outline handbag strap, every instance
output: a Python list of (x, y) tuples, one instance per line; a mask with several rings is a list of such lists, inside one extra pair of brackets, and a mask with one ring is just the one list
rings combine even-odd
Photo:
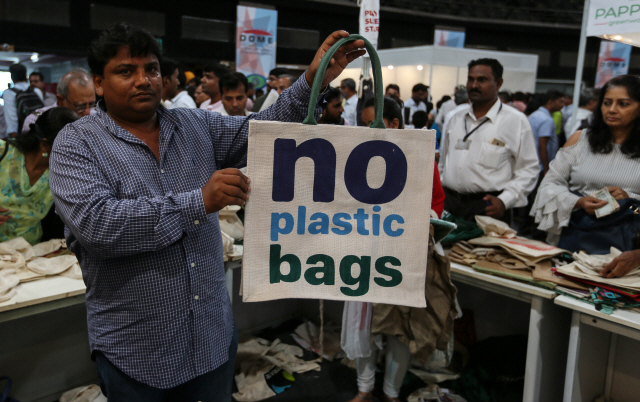
[(341, 39), (328, 50), (322, 58), (313, 82), (307, 116), (302, 124), (317, 125), (314, 115), (316, 104), (315, 100), (319, 95), (325, 73), (328, 66), (335, 52), (343, 45), (360, 39), (364, 41), (367, 50), (370, 56), (372, 64), (374, 79), (374, 90), (375, 102), (374, 106), (375, 114), (375, 119), (370, 125), (371, 128), (386, 128), (382, 117), (384, 101), (383, 94), (383, 86), (380, 60), (374, 47), (367, 39), (360, 35), (352, 34), (347, 37)]

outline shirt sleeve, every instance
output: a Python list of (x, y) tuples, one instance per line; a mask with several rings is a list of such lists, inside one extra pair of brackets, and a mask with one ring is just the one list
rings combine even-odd
[(96, 162), (96, 158), (82, 139), (82, 133), (68, 124), (57, 137), (50, 159), (50, 184), (58, 213), (77, 240), (88, 250), (107, 258), (128, 256), (163, 249), (179, 240), (186, 234), (197, 231), (206, 218), (206, 213), (200, 188), (189, 192), (153, 197), (139, 197), (135, 199), (118, 199), (112, 187)]
[(556, 128), (555, 123), (551, 120), (547, 119), (541, 124), (540, 128), (540, 132), (539, 137), (551, 137), (556, 135)]
[[(231, 167), (240, 168), (246, 166), (248, 133), (249, 127), (248, 120), (254, 119), (259, 120), (290, 122), (301, 122), (307, 115), (311, 90), (303, 74), (294, 84), (280, 95), (275, 103), (261, 112), (253, 114), (247, 117), (231, 116), (223, 116), (217, 113), (208, 113), (210, 132), (212, 138), (217, 166), (221, 169)], [(323, 108), (317, 104), (314, 111), (316, 121), (320, 116)], [(316, 102), (324, 98), (324, 94), (320, 94)]]
[(555, 158), (550, 164), (549, 170), (542, 181), (537, 193), (535, 200), (530, 213), (534, 217), (539, 229), (554, 234), (561, 234), (561, 228), (567, 226), (574, 207), (580, 196), (572, 193), (569, 188), (569, 184), (571, 173), (571, 166), (575, 164), (580, 144), (578, 143), (569, 147), (560, 149)]
[(515, 164), (512, 179), (508, 182), (503, 191), (498, 197), (502, 200), (505, 205), (506, 209), (525, 206), (527, 205), (527, 197), (535, 187), (540, 172), (535, 144), (531, 127), (527, 119), (523, 116), (521, 121), (519, 130), (520, 134), (520, 140), (518, 146), (514, 151)]

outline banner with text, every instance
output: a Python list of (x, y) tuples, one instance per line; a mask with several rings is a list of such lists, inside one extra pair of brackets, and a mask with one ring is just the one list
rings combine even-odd
[(629, 65), (631, 50), (632, 46), (616, 42), (612, 42), (603, 40), (601, 43), (598, 61), (595, 84), (595, 88), (601, 88), (612, 78), (622, 75), (627, 74)]
[(592, 0), (588, 12), (587, 30), (586, 31), (587, 36), (613, 35), (618, 34), (636, 32), (640, 32), (640, 0)]
[(426, 307), (425, 285), (434, 165), (435, 132), (431, 130), (398, 130), (252, 121), (249, 125), (248, 168), (252, 191), (246, 209), (243, 265), (242, 272), (242, 293), (244, 301), (261, 301), (286, 298), (304, 298), (374, 302), (419, 307)]
[(276, 67), (276, 55), (277, 21), (278, 11), (242, 6), (237, 6), (236, 53), (236, 71), (244, 73), (257, 90), (266, 86), (266, 78), (270, 70)]
[(358, 4), (360, 5), (359, 24), (359, 33), (363, 36), (377, 49), (379, 30), (379, 0), (360, 0)]

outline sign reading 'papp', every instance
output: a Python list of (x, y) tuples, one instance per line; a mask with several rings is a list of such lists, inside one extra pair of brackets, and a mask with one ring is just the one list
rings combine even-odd
[(426, 305), (424, 296), (434, 163), (435, 133), (427, 130), (399, 130), (251, 121), (249, 127), (248, 170), (252, 191), (246, 208), (242, 287), (243, 301), (260, 301), (287, 298), (307, 298), (363, 301), (421, 307)]

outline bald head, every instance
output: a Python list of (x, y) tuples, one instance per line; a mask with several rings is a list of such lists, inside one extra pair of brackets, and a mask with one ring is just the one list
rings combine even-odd
[(59, 80), (57, 90), (57, 105), (60, 107), (66, 107), (76, 112), (81, 117), (89, 114), (91, 109), (95, 106), (96, 97), (95, 94), (95, 89), (92, 78), (86, 70), (79, 68), (71, 70), (67, 73)]

